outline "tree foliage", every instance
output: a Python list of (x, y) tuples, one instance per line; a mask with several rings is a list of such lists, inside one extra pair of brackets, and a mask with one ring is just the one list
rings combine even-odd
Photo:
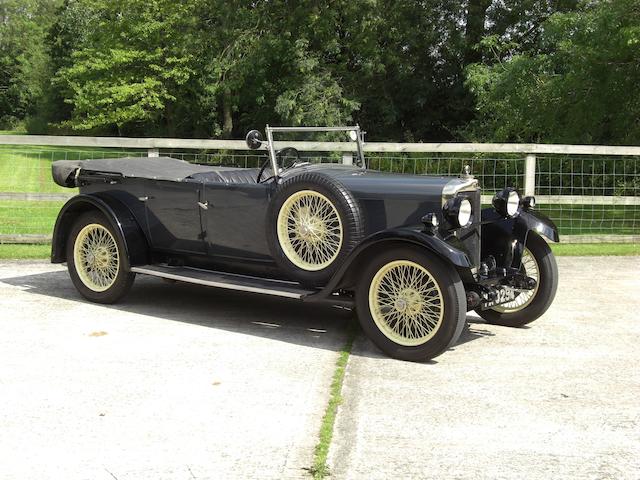
[(493, 37), (487, 37), (483, 44), (495, 53), (496, 62), (490, 65), (480, 64), (471, 66), (468, 71), (468, 85), (477, 98), (478, 115), (468, 130), (473, 137), (498, 141), (536, 141), (570, 143), (622, 143), (637, 144), (640, 140), (640, 91), (636, 88), (640, 80), (640, 4), (635, 0), (619, 0), (583, 3), (578, 11), (554, 14), (542, 23), (542, 29), (536, 45), (528, 51), (515, 47), (516, 54), (509, 54), (514, 47)]
[(43, 87), (46, 83), (49, 72), (45, 40), (55, 6), (55, 2), (44, 0), (0, 0), (0, 125), (10, 126), (23, 119), (33, 112), (38, 101), (42, 99)]
[(103, 134), (214, 137), (241, 137), (246, 130), (268, 124), (337, 124), (359, 121), (370, 133), (370, 140), (420, 141), (481, 140), (639, 143), (638, 50), (639, 0), (477, 0), (257, 0), (250, 2), (229, 0), (0, 0), (0, 127), (25, 122), (32, 132), (50, 130)]

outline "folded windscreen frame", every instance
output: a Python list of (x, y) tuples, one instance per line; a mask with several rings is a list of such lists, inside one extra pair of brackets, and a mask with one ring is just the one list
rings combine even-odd
[[(315, 143), (319, 144), (332, 142), (337, 144), (343, 148), (344, 152), (351, 152), (356, 154), (353, 164), (365, 169), (366, 165), (364, 155), (364, 136), (366, 132), (362, 131), (359, 125), (351, 126), (323, 127), (319, 126), (299, 127), (274, 127), (267, 125), (265, 129), (267, 138), (267, 147), (273, 168), (277, 170), (277, 147), (284, 146), (290, 141), (300, 141), (299, 136), (308, 136), (316, 134), (316, 138), (303, 143), (311, 144)], [(278, 139), (274, 139), (274, 134), (278, 134)], [(286, 135), (288, 134), (303, 134), (301, 135)], [(322, 150), (321, 145), (317, 150)], [(282, 139), (283, 136), (287, 138)]]

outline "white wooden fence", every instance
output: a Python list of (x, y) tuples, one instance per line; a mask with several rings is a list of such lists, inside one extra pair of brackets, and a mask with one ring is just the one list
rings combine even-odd
[[(425, 154), (424, 159), (431, 160), (441, 159), (449, 155), (476, 157), (487, 154), (509, 156), (509, 161), (520, 161), (524, 165), (518, 175), (522, 176), (521, 189), (525, 195), (536, 195), (537, 205), (571, 208), (582, 205), (594, 215), (595, 211), (604, 218), (611, 209), (624, 209), (622, 214), (626, 226), (624, 235), (604, 233), (580, 235), (562, 235), (563, 241), (580, 242), (640, 242), (640, 181), (623, 190), (624, 194), (618, 195), (603, 190), (599, 196), (592, 188), (589, 195), (539, 193), (544, 190), (553, 191), (536, 183), (541, 174), (538, 170), (538, 159), (552, 157), (578, 159), (605, 158), (624, 166), (620, 169), (626, 172), (628, 162), (632, 162), (633, 173), (638, 171), (637, 167), (640, 162), (640, 147), (574, 145), (523, 144), (454, 143), (386, 143), (372, 142), (365, 144), (365, 152), (371, 155), (380, 155), (393, 162), (402, 159), (403, 171), (406, 162), (415, 161), (415, 154)], [(245, 142), (241, 140), (215, 140), (193, 139), (59, 136), (0, 135), (0, 162), (19, 161), (11, 152), (18, 152), (26, 146), (30, 148), (39, 147), (42, 151), (84, 148), (89, 149), (121, 149), (112, 156), (120, 156), (123, 149), (135, 150), (138, 155), (159, 156), (161, 151), (169, 151), (175, 156), (175, 151), (182, 151), (176, 156), (184, 158), (201, 151), (230, 152), (231, 157), (248, 151)], [(276, 142), (275, 147), (293, 146), (302, 152), (342, 152), (345, 159), (349, 159), (355, 148), (355, 142)], [(53, 201), (66, 199), (69, 194), (34, 191), (17, 191), (3, 192), (0, 180), (0, 221), (3, 221), (1, 207), (3, 201)], [(0, 243), (16, 242), (26, 243), (47, 241), (51, 235), (7, 231), (0, 223)], [(482, 203), (490, 203), (492, 192), (487, 191)], [(629, 174), (616, 173), (623, 178), (628, 182)], [(575, 178), (565, 172), (572, 182)], [(554, 172), (544, 172), (547, 177)], [(20, 170), (16, 164), (16, 176)], [(34, 206), (30, 203), (25, 208)]]

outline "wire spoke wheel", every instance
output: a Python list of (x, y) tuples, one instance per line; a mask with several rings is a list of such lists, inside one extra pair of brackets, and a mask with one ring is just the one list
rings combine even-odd
[(280, 209), (277, 220), (277, 237), (284, 254), (295, 266), (307, 271), (317, 271), (328, 267), (339, 255), (343, 241), (343, 227), (338, 211), (332, 202), (325, 196), (313, 190), (301, 190), (291, 195), (284, 203)]
[(521, 268), (522, 273), (532, 278), (536, 281), (536, 287), (532, 290), (524, 290), (517, 294), (517, 295), (513, 301), (496, 306), (491, 309), (501, 313), (514, 313), (522, 310), (531, 304), (537, 293), (539, 288), (540, 274), (540, 269), (534, 256), (529, 249), (525, 247), (522, 255)]
[(116, 281), (120, 268), (120, 259), (116, 240), (109, 230), (102, 225), (95, 223), (91, 223), (82, 228), (76, 237), (73, 248), (74, 263), (79, 278), (86, 287), (95, 292), (103, 292), (109, 289)]
[(443, 322), (444, 310), (444, 301), (440, 287), (430, 272), (420, 264), (407, 260), (395, 260), (381, 267), (374, 276), (369, 289), (369, 307), (373, 320), (382, 333), (389, 339), (397, 344), (405, 346), (415, 346), (423, 344), (431, 339), (436, 333)]

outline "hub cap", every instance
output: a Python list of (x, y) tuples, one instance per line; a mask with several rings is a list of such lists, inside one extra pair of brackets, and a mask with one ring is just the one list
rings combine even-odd
[(85, 286), (93, 291), (100, 292), (104, 291), (111, 287), (115, 281), (119, 271), (119, 255), (116, 241), (110, 232), (103, 226), (99, 224), (89, 224), (80, 231), (74, 243), (74, 262), (76, 270), (80, 279)]
[(374, 321), (382, 333), (393, 342), (405, 346), (415, 346), (423, 344), (434, 336), (442, 323), (444, 312), (444, 304), (441, 290), (434, 278), (427, 269), (417, 263), (406, 260), (398, 260), (386, 264), (377, 272), (372, 281), (369, 290), (369, 308)]
[(521, 267), (522, 273), (532, 278), (536, 281), (536, 287), (532, 290), (524, 290), (517, 294), (517, 295), (513, 301), (493, 307), (493, 310), (502, 313), (513, 313), (524, 309), (532, 302), (536, 295), (539, 287), (539, 267), (532, 253), (525, 247), (522, 257)]
[(288, 259), (295, 265), (303, 270), (312, 271), (322, 270), (331, 264), (339, 254), (343, 239), (343, 227), (337, 209), (327, 197), (315, 191), (309, 190), (304, 190), (295, 193), (288, 198), (280, 209), (277, 222), (277, 234), (280, 245)]

